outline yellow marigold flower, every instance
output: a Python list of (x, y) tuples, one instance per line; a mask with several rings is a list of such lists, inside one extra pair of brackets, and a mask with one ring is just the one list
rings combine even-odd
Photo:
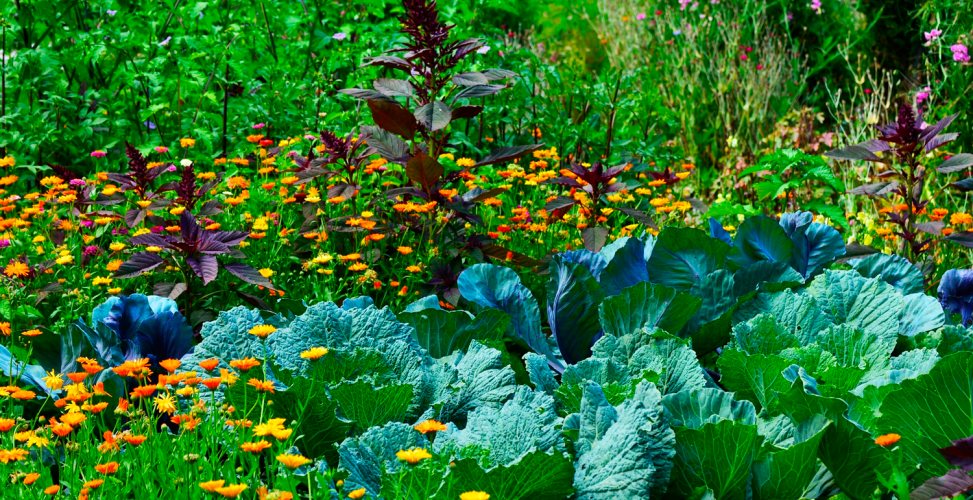
[(54, 391), (60, 390), (64, 384), (64, 380), (59, 374), (55, 374), (53, 368), (43, 380), (48, 388)]
[(366, 488), (360, 488), (350, 492), (347, 497), (353, 500), (359, 500), (363, 498), (366, 493)]
[(312, 360), (316, 360), (328, 354), (329, 350), (325, 348), (321, 347), (315, 347), (308, 350), (304, 351), (300, 354), (301, 358)]
[(468, 491), (460, 495), (460, 500), (487, 500), (491, 497), (489, 494), (481, 491)]
[(196, 142), (196, 140), (191, 138), (183, 138), (181, 139), (180, 140), (180, 146), (184, 148), (186, 148), (194, 146)]
[(399, 246), (397, 249), (398, 252), (403, 255), (407, 255), (413, 252), (413, 248), (406, 246)]
[(900, 435), (892, 433), (883, 435), (875, 439), (875, 444), (884, 447), (888, 447), (893, 445), (901, 439)]
[(415, 429), (421, 433), (425, 434), (429, 432), (443, 431), (446, 430), (446, 426), (438, 421), (429, 419), (431, 420), (426, 420), (414, 426)]
[(57, 258), (55, 262), (60, 265), (64, 265), (72, 263), (74, 261), (74, 257), (71, 255), (68, 255)]
[(412, 465), (416, 464), (422, 460), (432, 458), (432, 457), (425, 448), (415, 448), (408, 450), (401, 450), (396, 453), (397, 458)]
[(421, 272), (421, 268), (415, 265), (411, 265), (406, 268), (407, 272), (416, 273)]
[(41, 335), (42, 333), (40, 330), (36, 329), (32, 329), (22, 332), (21, 335), (24, 336), (29, 337), (33, 337)]
[(176, 412), (175, 398), (168, 394), (160, 397), (155, 397), (153, 400), (156, 410), (162, 413), (167, 413), (171, 415)]
[(254, 335), (262, 339), (277, 331), (276, 327), (269, 325), (259, 325), (252, 328), (248, 331), (249, 334)]
[(265, 278), (270, 278), (274, 273), (274, 271), (268, 268), (263, 268), (258, 271), (260, 275), (264, 277)]
[(368, 269), (368, 265), (364, 263), (359, 262), (352, 265), (348, 267), (349, 270), (354, 272), (361, 271)]
[(690, 176), (690, 172), (680, 172), (675, 174), (676, 177), (681, 180), (685, 179)]
[(248, 442), (240, 444), (240, 450), (256, 454), (260, 453), (263, 450), (272, 447), (271, 443), (265, 440), (261, 440), (256, 442)]
[(464, 157), (457, 160), (456, 161), (457, 166), (464, 168), (470, 167), (474, 166), (476, 162), (474, 160), (467, 158)]
[(291, 469), (295, 469), (312, 461), (301, 455), (280, 454), (276, 457), (278, 461), (287, 467)]
[(95, 277), (91, 283), (95, 286), (106, 285), (110, 285), (112, 281), (112, 278), (108, 277)]
[(261, 362), (253, 358), (248, 357), (243, 359), (233, 360), (230, 361), (230, 366), (234, 368), (238, 369), (242, 371), (248, 371), (255, 367), (260, 366)]

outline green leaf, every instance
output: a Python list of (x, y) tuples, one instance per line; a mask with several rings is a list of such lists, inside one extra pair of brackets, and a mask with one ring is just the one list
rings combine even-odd
[(663, 285), (642, 282), (624, 289), (618, 295), (604, 299), (599, 308), (599, 316), (601, 327), (606, 335), (612, 335), (618, 337), (634, 333), (638, 330), (645, 328), (649, 330), (656, 328), (672, 333), (678, 333), (701, 306), (702, 300), (687, 293), (682, 293)]
[(963, 352), (949, 355), (940, 360), (930, 372), (912, 380), (906, 380), (901, 385), (902, 389), (887, 396), (880, 408), (881, 414), (876, 425), (876, 434), (896, 433), (903, 437), (898, 444), (909, 461), (921, 465), (915, 480), (920, 481), (945, 474), (951, 467), (937, 450), (949, 446), (953, 440), (965, 438), (973, 434), (973, 361), (973, 353)]
[(736, 401), (733, 394), (719, 389), (704, 388), (690, 391), (685, 391), (664, 396), (662, 403), (671, 426), (698, 429), (706, 424), (729, 420), (747, 425), (756, 425), (757, 417), (754, 405), (748, 401)]
[(753, 470), (754, 500), (789, 500), (802, 498), (805, 490), (815, 475), (818, 448), (825, 434), (825, 429), (831, 423), (822, 415), (817, 415), (798, 426), (795, 432), (794, 443), (785, 449), (771, 453), (765, 458), (754, 463)]
[(510, 317), (501, 311), (492, 309), (486, 309), (474, 318), (466, 311), (450, 311), (439, 309), (427, 309), (417, 312), (403, 312), (398, 315), (399, 320), (409, 324), (414, 328), (414, 337), (421, 346), (427, 350), (432, 357), (438, 359), (449, 355), (458, 349), (465, 352), (473, 340), (481, 340), (490, 341), (502, 339), (505, 332), (509, 326)]
[[(574, 473), (574, 468), (570, 458), (563, 453), (556, 451), (552, 453), (534, 450), (516, 459), (508, 465), (500, 465), (484, 470), (475, 458), (458, 459), (450, 468), (447, 481), (453, 481), (453, 488), (456, 492), (479, 491), (486, 492), (492, 498), (516, 500), (540, 499), (549, 500), (564, 499), (573, 493), (572, 480)], [(442, 500), (454, 500), (457, 496)]]
[(333, 446), (345, 439), (352, 428), (353, 422), (338, 415), (338, 403), (318, 383), (303, 377), (294, 377), (287, 371), (275, 369), (274, 373), (288, 388), (283, 391), (277, 391), (268, 398), (273, 402), (274, 413), (292, 423), (296, 437), (296, 444), (304, 455), (310, 458), (325, 458), (332, 464), (337, 463), (337, 451)]
[(691, 228), (679, 228), (668, 226), (660, 233), (647, 264), (650, 282), (662, 284), (683, 292), (688, 292), (706, 276), (724, 268), (730, 248), (726, 243), (710, 237), (702, 230)]
[(341, 443), (338, 453), (340, 457), (339, 468), (348, 473), (343, 490), (350, 492), (364, 487), (368, 494), (377, 497), (381, 491), (384, 476), (397, 473), (404, 466), (397, 458), (396, 453), (401, 450), (407, 450), (415, 448), (429, 448), (429, 443), (422, 434), (409, 425), (400, 423), (394, 423), (381, 427), (374, 427), (368, 430), (359, 437), (347, 439)]
[(738, 228), (733, 247), (729, 254), (729, 259), (740, 268), (748, 266), (760, 261), (789, 262), (794, 252), (794, 244), (777, 221), (771, 218), (763, 216), (747, 218)]
[(847, 262), (856, 271), (863, 276), (869, 278), (877, 278), (891, 285), (905, 295), (923, 292), (923, 277), (921, 271), (914, 265), (906, 259), (900, 256), (883, 254), (874, 254), (863, 258), (853, 259)]
[(343, 415), (355, 421), (360, 428), (365, 429), (378, 425), (383, 425), (389, 422), (402, 421), (408, 412), (413, 396), (413, 386), (409, 384), (397, 384), (374, 388), (371, 383), (364, 380), (342, 383), (332, 388), (331, 392), (338, 402)]
[(757, 431), (757, 426), (729, 420), (723, 420), (716, 423), (703, 424), (699, 429), (683, 427), (675, 428), (676, 446), (675, 464), (670, 488), (682, 496), (690, 496), (696, 488), (703, 487), (711, 489), (716, 500), (730, 499), (739, 500), (745, 499), (752, 464), (763, 440)]
[(758, 409), (765, 408), (772, 411), (776, 403), (776, 392), (785, 390), (791, 385), (784, 377), (782, 373), (792, 362), (776, 355), (753, 354), (749, 355), (739, 349), (728, 349), (719, 357), (718, 364), (721, 375), (720, 382), (728, 390), (735, 392), (737, 399), (744, 399), (752, 402)]

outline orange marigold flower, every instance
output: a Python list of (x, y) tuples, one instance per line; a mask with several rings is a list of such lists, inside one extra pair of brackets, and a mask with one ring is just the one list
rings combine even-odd
[(212, 378), (209, 378), (202, 381), (204, 386), (211, 390), (216, 390), (222, 382), (222, 378), (216, 377)]
[(399, 246), (397, 249), (398, 252), (403, 255), (407, 255), (413, 252), (413, 248), (406, 246)]
[(20, 390), (13, 392), (10, 396), (11, 398), (19, 400), (24, 400), (24, 401), (33, 399), (36, 397), (36, 393), (32, 391), (24, 390)]
[(261, 440), (256, 442), (248, 442), (240, 444), (240, 449), (243, 451), (252, 453), (256, 454), (261, 452), (265, 449), (269, 448), (273, 445), (265, 440)]
[(11, 325), (9, 322), (0, 322), (0, 335), (6, 336), (10, 336), (12, 332)]
[(361, 488), (354, 490), (349, 493), (348, 498), (352, 499), (353, 500), (359, 500), (363, 498), (366, 493), (366, 488)]
[(13, 419), (0, 419), (0, 432), (5, 432), (10, 430), (15, 425), (16, 421)]
[(249, 487), (244, 484), (237, 484), (224, 487), (216, 488), (215, 491), (219, 494), (226, 498), (234, 498), (240, 495), (244, 491)]
[(254, 378), (248, 379), (248, 385), (252, 386), (259, 392), (267, 392), (274, 393), (274, 384), (270, 381), (262, 381)]
[(200, 483), (199, 486), (204, 490), (208, 492), (215, 492), (217, 488), (223, 487), (225, 480), (214, 480), (212, 481), (208, 481)]
[(421, 433), (425, 434), (429, 432), (443, 431), (446, 430), (446, 426), (438, 421), (429, 419), (431, 420), (426, 420), (414, 426), (415, 429)]
[(114, 461), (103, 464), (95, 465), (95, 469), (99, 472), (106, 475), (113, 474), (118, 471), (119, 465), (117, 462)]
[(432, 457), (425, 448), (414, 448), (407, 450), (401, 450), (396, 453), (397, 458), (410, 464), (413, 465), (424, 459), (428, 459)]
[(25, 485), (30, 485), (37, 481), (36, 480), (40, 478), (40, 474), (38, 473), (30, 473), (25, 476), (23, 483)]
[(302, 352), (300, 355), (301, 358), (312, 360), (316, 360), (328, 354), (329, 350), (325, 348), (321, 347), (315, 347), (308, 350)]
[(30, 275), (30, 269), (28, 265), (22, 262), (18, 261), (14, 261), (7, 265), (3, 272), (6, 275), (10, 277), (16, 277), (21, 278)]
[(278, 461), (287, 467), (291, 469), (295, 469), (312, 461), (301, 455), (281, 454), (276, 457)]
[(33, 337), (41, 335), (43, 333), (38, 329), (30, 329), (32, 330), (25, 331), (21, 333), (22, 336), (29, 337)]
[(168, 359), (160, 362), (159, 364), (170, 373), (174, 373), (181, 365), (181, 361), (174, 359)]
[(238, 369), (242, 371), (247, 371), (252, 368), (260, 366), (261, 362), (253, 358), (246, 358), (238, 360), (230, 360), (230, 366), (234, 368)]
[(53, 485), (46, 488), (45, 487), (44, 493), (51, 496), (57, 494), (60, 489), (60, 485)]
[(277, 331), (276, 327), (269, 325), (263, 324), (265, 325), (259, 325), (252, 328), (248, 331), (249, 334), (254, 335), (262, 339), (266, 338), (271, 334)]
[(900, 435), (892, 433), (883, 435), (875, 439), (875, 444), (884, 447), (888, 447), (893, 445), (901, 439)]
[(85, 488), (96, 489), (103, 485), (105, 480), (101, 479), (93, 479), (95, 480), (90, 480), (84, 483), (83, 486)]
[(200, 367), (207, 371), (211, 371), (218, 366), (220, 360), (214, 358), (199, 362)]
[(964, 213), (955, 213), (950, 216), (950, 225), (969, 224), (973, 223), (973, 218), (970, 214)]
[(125, 441), (133, 446), (138, 446), (144, 442), (148, 437), (144, 435), (127, 435), (123, 437)]

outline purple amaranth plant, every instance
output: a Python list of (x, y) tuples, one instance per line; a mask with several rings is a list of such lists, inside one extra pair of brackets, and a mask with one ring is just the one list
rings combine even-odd
[[(930, 202), (922, 198), (925, 183), (930, 171), (922, 163), (922, 159), (937, 149), (953, 141), (958, 137), (958, 133), (944, 133), (946, 128), (958, 115), (947, 116), (934, 124), (925, 124), (921, 111), (917, 113), (910, 105), (904, 103), (900, 105), (896, 123), (876, 126), (880, 133), (877, 139), (831, 151), (825, 155), (836, 160), (866, 161), (879, 166), (871, 174), (881, 182), (855, 187), (850, 193), (885, 199), (892, 193), (902, 196), (909, 209), (900, 213), (894, 212), (887, 214), (888, 221), (899, 227), (895, 234), (902, 238), (902, 252), (914, 263), (920, 261), (933, 244), (940, 240), (945, 224), (941, 221), (918, 223), (916, 218)], [(964, 170), (973, 165), (973, 155), (964, 153), (952, 156), (939, 164), (935, 171), (941, 174), (948, 174)], [(946, 239), (973, 248), (973, 233), (962, 232), (950, 234)], [(973, 190), (973, 177), (953, 184), (963, 190)], [(934, 270), (935, 263), (931, 262), (930, 269)]]

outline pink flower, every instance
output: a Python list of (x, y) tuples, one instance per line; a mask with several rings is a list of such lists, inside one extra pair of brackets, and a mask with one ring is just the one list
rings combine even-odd
[(260, 129), (265, 127), (266, 126), (265, 123), (259, 123), (252, 126), (252, 129)]
[(871, 89), (866, 88), (865, 90), (864, 88), (864, 92), (866, 95), (871, 93), (872, 92)]
[(89, 156), (101, 158), (106, 156), (106, 152), (99, 150), (95, 150), (97, 151), (92, 151)]
[(929, 93), (927, 92), (918, 92), (916, 96), (916, 100), (917, 104), (919, 104), (929, 97)]
[(169, 151), (167, 147), (163, 146), (158, 146), (153, 149), (159, 153), (165, 153)]
[(761, 64), (757, 64), (756, 68), (757, 70), (761, 70), (763, 69), (763, 65)]
[(953, 57), (954, 61), (959, 62), (969, 62), (971, 59), (968, 53), (968, 50), (966, 46), (962, 44), (955, 44), (950, 47), (950, 49), (953, 53)]
[(746, 54), (741, 54), (740, 56), (740, 60), (747, 60), (747, 58), (748, 58)]
[(937, 29), (933, 29), (932, 31), (924, 33), (925, 40), (930, 41), (934, 40), (941, 36), (942, 32), (942, 31)]
[(636, 15), (636, 19), (639, 20), (643, 20), (647, 17), (646, 16), (644, 13), (640, 13)]

